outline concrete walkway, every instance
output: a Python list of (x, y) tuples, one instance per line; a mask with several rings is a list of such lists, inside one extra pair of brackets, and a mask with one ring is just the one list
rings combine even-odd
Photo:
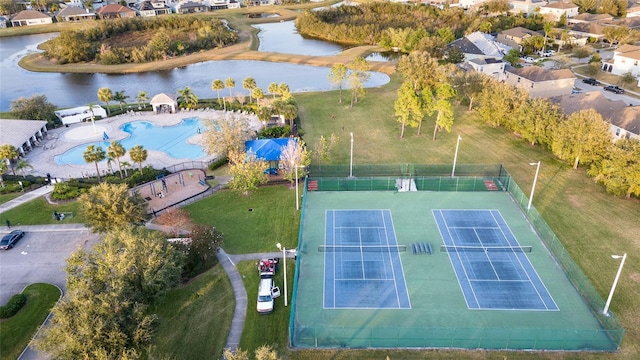
[(18, 197), (0, 205), (0, 214), (32, 200), (38, 197), (43, 196), (53, 191), (54, 187), (52, 186), (44, 186), (39, 188), (32, 191), (26, 193)]

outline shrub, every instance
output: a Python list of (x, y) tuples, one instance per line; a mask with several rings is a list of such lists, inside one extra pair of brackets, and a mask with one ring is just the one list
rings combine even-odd
[(266, 128), (262, 130), (258, 133), (258, 137), (261, 138), (283, 138), (287, 137), (291, 134), (289, 125), (284, 125), (286, 126), (278, 126)]
[(227, 164), (228, 163), (228, 159), (226, 157), (222, 157), (224, 158), (221, 158), (212, 163), (208, 166), (209, 170), (214, 170), (218, 168)]
[(26, 295), (22, 294), (14, 294), (9, 300), (6, 305), (0, 307), (0, 319), (3, 319), (11, 317), (17, 313), (26, 303), (27, 299)]
[(70, 182), (64, 182), (60, 183), (56, 183), (54, 186), (54, 189), (51, 195), (52, 198), (56, 200), (65, 200), (74, 199), (81, 195), (83, 191), (77, 186), (70, 184)]

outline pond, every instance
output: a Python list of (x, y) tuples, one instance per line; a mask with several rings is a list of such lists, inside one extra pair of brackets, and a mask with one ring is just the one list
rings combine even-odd
[[(107, 87), (114, 91), (124, 91), (129, 97), (129, 102), (135, 102), (135, 97), (139, 91), (146, 91), (150, 97), (158, 93), (176, 94), (178, 90), (188, 86), (201, 98), (215, 98), (216, 94), (211, 88), (212, 80), (219, 79), (234, 78), (237, 84), (232, 93), (247, 93), (242, 87), (242, 80), (247, 77), (253, 77), (259, 87), (266, 89), (271, 82), (287, 83), (292, 92), (317, 91), (331, 90), (331, 86), (328, 81), (329, 68), (294, 64), (244, 60), (211, 61), (194, 64), (178, 69), (132, 74), (111, 75), (105, 74), (75, 74), (30, 72), (18, 66), (19, 59), (26, 54), (36, 50), (36, 45), (50, 38), (56, 34), (33, 35), (5, 38), (0, 38), (0, 111), (9, 111), (11, 100), (23, 97), (45, 94), (50, 102), (60, 107), (72, 107), (97, 102), (97, 90), (102, 87)], [(391, 80), (385, 73), (371, 72), (371, 79), (365, 83), (366, 88), (384, 85)], [(223, 93), (227, 95), (229, 90), (225, 89)]]
[(294, 21), (285, 21), (281, 22), (253, 25), (253, 27), (260, 29), (258, 36), (260, 43), (258, 50), (266, 52), (272, 52), (293, 54), (315, 56), (327, 56), (339, 54), (343, 49), (341, 45), (315, 39), (305, 38), (297, 32)]

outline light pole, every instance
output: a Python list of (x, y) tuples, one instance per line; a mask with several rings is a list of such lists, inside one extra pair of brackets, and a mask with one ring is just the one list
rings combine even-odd
[(451, 177), (454, 177), (456, 165), (458, 153), (459, 145), (459, 143), (462, 138), (459, 134), (458, 136), (455, 151), (455, 152)]
[(300, 165), (294, 165), (295, 167), (296, 188), (296, 210), (299, 210), (299, 198), (298, 181), (298, 168), (304, 168), (304, 166)]
[(283, 255), (282, 260), (284, 263), (284, 305), (288, 307), (288, 300), (287, 295), (288, 297), (287, 286), (287, 277), (286, 256), (286, 250), (284, 246), (283, 246), (279, 243), (276, 244), (276, 245), (278, 249), (282, 250)]
[(612, 255), (613, 260), (614, 259), (622, 259), (617, 273), (613, 283), (607, 300), (604, 308), (603, 313), (604, 315), (608, 316), (608, 312), (611, 301), (618, 281), (623, 267), (626, 259), (627, 253), (624, 253), (622, 256), (618, 255)]
[(353, 134), (351, 131), (350, 136), (350, 173), (349, 177), (351, 178), (353, 177), (352, 173), (353, 161), (353, 145), (354, 143)]
[(529, 165), (534, 166), (532, 165), (537, 165), (536, 173), (535, 174), (534, 181), (532, 187), (530, 196), (527, 208), (527, 210), (530, 210), (531, 207), (537, 180), (539, 172), (540, 166), (540, 161), (536, 162), (538, 163), (529, 163)]

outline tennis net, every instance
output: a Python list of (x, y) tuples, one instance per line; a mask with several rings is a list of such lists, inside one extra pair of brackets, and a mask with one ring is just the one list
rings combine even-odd
[(405, 252), (407, 249), (407, 245), (391, 245), (377, 246), (367, 245), (363, 246), (357, 245), (318, 245), (318, 252), (376, 252), (380, 253), (387, 252)]
[(532, 252), (532, 246), (465, 246), (445, 245), (441, 245), (440, 250), (442, 252), (492, 252), (515, 253), (521, 252), (528, 253)]

